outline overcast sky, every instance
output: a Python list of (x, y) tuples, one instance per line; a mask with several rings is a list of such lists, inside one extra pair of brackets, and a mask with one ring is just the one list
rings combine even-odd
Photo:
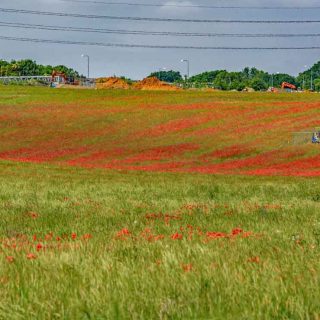
[[(86, 75), (86, 60), (80, 57), (83, 52), (91, 57), (91, 76), (124, 75), (135, 79), (139, 79), (160, 68), (174, 69), (186, 73), (186, 65), (179, 61), (183, 58), (190, 60), (190, 73), (194, 74), (213, 69), (242, 70), (245, 66), (255, 67), (271, 72), (286, 72), (294, 75), (304, 70), (305, 65), (311, 65), (320, 59), (320, 50), (300, 51), (195, 51), (191, 50), (118, 48), (15, 42), (1, 40), (0, 58), (8, 60), (30, 58), (40, 63), (54, 65), (65, 64)], [(0, 0), (0, 8), (10, 8), (88, 14), (127, 16), (211, 19), (250, 19), (259, 20), (294, 19), (298, 20), (319, 19), (320, 10), (266, 10), (210, 9), (166, 7), (136, 7), (120, 5), (112, 6), (90, 3), (68, 3), (57, 0)], [(54, 17), (20, 14), (0, 13), (0, 22), (12, 22), (81, 27), (158, 31), (239, 33), (320, 33), (320, 24), (269, 25), (185, 23), (148, 22), (93, 19), (82, 19), (66, 17)], [(197, 38), (104, 34), (18, 29), (1, 26), (0, 36), (7, 36), (37, 38), (60, 40), (91, 41), (112, 43), (213, 46), (320, 46), (320, 38), (239, 38)], [(320, 5), (318, 0), (211, 0), (166, 1), (162, 0), (127, 0), (130, 2), (172, 4), (218, 5), (287, 6), (313, 6)]]

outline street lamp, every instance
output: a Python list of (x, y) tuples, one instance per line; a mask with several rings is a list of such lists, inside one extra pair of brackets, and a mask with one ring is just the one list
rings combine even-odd
[[(305, 90), (305, 74), (303, 74), (303, 90)], [(306, 65), (303, 67), (306, 69), (309, 67)]]
[(87, 77), (89, 80), (90, 76), (90, 57), (88, 55), (84, 54), (80, 55), (84, 58), (87, 58)]
[(186, 62), (187, 64), (187, 79), (189, 79), (190, 73), (190, 63), (188, 59), (181, 59), (181, 62)]

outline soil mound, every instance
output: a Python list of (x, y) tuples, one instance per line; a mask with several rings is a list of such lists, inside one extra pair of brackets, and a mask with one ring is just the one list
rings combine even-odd
[(159, 90), (172, 91), (176, 91), (180, 89), (178, 88), (161, 81), (158, 78), (154, 77), (148, 77), (150, 78), (146, 78), (141, 81), (140, 81), (133, 85), (135, 89), (144, 90)]
[(123, 79), (115, 77), (110, 77), (106, 78), (100, 78), (96, 80), (96, 85), (98, 89), (129, 89), (130, 87), (130, 85)]

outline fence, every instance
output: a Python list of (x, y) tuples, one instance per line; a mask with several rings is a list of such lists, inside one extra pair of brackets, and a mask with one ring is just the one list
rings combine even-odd
[[(6, 76), (4, 77), (0, 77), (0, 83), (5, 84), (16, 84), (27, 83), (33, 80), (33, 81), (49, 85), (52, 84), (52, 76)], [(74, 85), (80, 85), (78, 86), (88, 87), (92, 88), (95, 87), (95, 79), (86, 79), (82, 78), (80, 79), (76, 79), (72, 80)], [(63, 81), (62, 81), (56, 77), (54, 80), (56, 81), (56, 84), (60, 84), (63, 85)]]
[(51, 76), (7, 76), (3, 77), (0, 77), (0, 83), (8, 84), (9, 83), (18, 83), (25, 82), (33, 80), (41, 82), (48, 83), (48, 84), (51, 82), (52, 78)]

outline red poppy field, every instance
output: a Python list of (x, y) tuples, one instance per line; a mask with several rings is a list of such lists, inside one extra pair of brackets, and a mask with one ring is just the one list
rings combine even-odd
[(320, 319), (320, 183), (320, 145), (291, 143), (293, 132), (311, 131), (320, 124), (320, 96), (316, 94), (254, 94), (206, 92), (143, 92), (115, 90), (62, 90), (0, 86), (0, 319)]
[(310, 132), (320, 125), (320, 98), (318, 94), (265, 94), (182, 92), (167, 92), (143, 93), (135, 91), (95, 91), (71, 93), (70, 92), (27, 89), (14, 90), (5, 88), (0, 104), (1, 136), (0, 159), (10, 161), (57, 164), (91, 168), (168, 172), (194, 172), (210, 174), (272, 175), (291, 176), (320, 176), (320, 146), (309, 143), (293, 145), (294, 132)]

